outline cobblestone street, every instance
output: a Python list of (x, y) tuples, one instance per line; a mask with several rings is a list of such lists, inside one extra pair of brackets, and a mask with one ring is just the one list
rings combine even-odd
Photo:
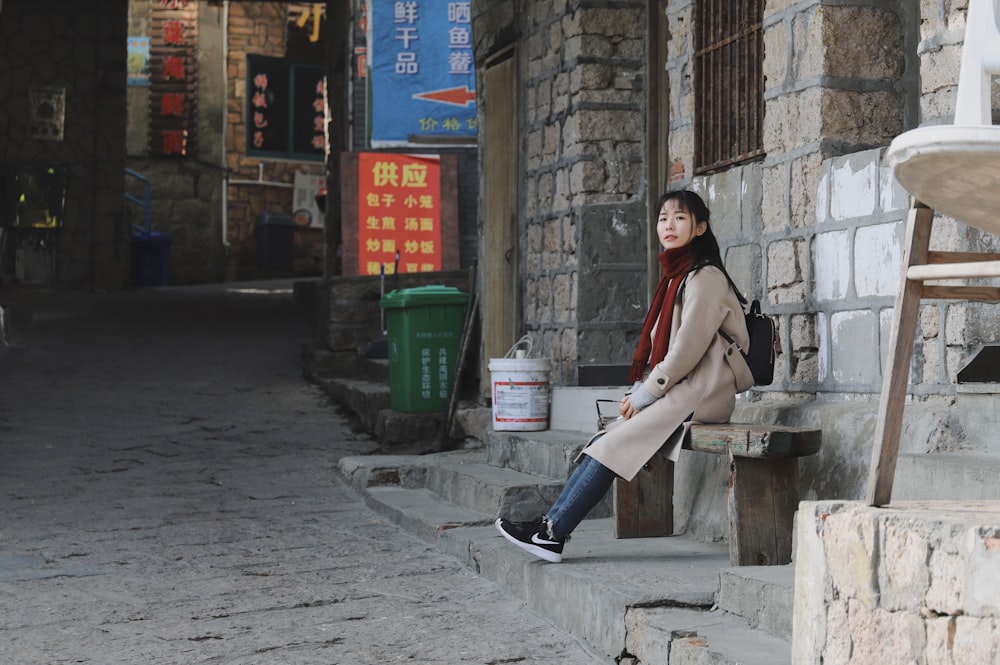
[[(374, 515), (333, 473), (339, 456), (373, 451), (374, 443), (353, 430), (323, 393), (303, 380), (299, 348), (306, 334), (287, 281), (246, 285), (170, 288), (109, 295), (39, 293), (15, 307), (9, 348), (0, 347), (0, 501), (0, 582), (2, 662), (25, 665), (65, 663), (602, 663), (578, 643), (454, 561)], [(28, 326), (24, 310), (34, 311)]]

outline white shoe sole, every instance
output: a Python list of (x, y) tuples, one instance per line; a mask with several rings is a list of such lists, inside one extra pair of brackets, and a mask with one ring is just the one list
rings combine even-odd
[(523, 550), (551, 563), (560, 563), (562, 559), (560, 554), (529, 543), (526, 543), (513, 537), (501, 528), (501, 520), (499, 517), (494, 524), (501, 535), (510, 542)]

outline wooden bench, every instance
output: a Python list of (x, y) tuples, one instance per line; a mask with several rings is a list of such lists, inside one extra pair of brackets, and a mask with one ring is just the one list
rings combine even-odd
[[(721, 425), (693, 425), (683, 443), (682, 449), (704, 453), (725, 455), (729, 458), (731, 471), (727, 489), (730, 565), (783, 565), (791, 562), (793, 516), (799, 502), (798, 458), (818, 453), (821, 443), (820, 430), (770, 425), (728, 423)], [(616, 480), (613, 493), (614, 537), (619, 538), (657, 537), (673, 535), (673, 509), (674, 465), (661, 450), (631, 482)]]

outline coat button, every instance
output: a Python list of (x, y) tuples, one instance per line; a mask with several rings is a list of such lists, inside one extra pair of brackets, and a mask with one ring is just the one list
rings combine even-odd
[(661, 378), (656, 380), (659, 385), (663, 385), (665, 384), (665, 380)]
[(731, 355), (732, 353), (732, 349), (728, 347), (726, 351), (727, 355)]

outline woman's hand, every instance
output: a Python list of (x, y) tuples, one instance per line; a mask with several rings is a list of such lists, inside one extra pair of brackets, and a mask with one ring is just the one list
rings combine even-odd
[(658, 399), (648, 391), (641, 382), (637, 382), (631, 393), (626, 395), (622, 402), (620, 409), (620, 413), (625, 420), (629, 419)]
[(639, 411), (632, 406), (630, 395), (626, 395), (621, 403), (620, 410), (620, 415), (627, 420), (634, 416)]

